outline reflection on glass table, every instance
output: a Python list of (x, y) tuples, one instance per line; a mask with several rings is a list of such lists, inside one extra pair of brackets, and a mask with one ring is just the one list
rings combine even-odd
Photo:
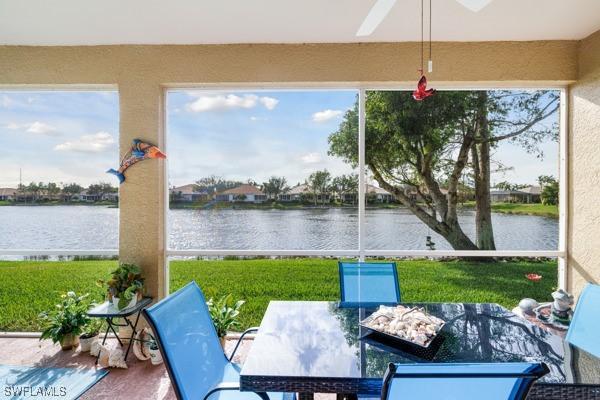
[(534, 386), (532, 396), (544, 386), (550, 386), (554, 389), (574, 384), (599, 384), (600, 360), (568, 344), (560, 337), (528, 322), (496, 304), (431, 303), (427, 304), (410, 304), (424, 307), (427, 312), (446, 321), (440, 335), (442, 340), (434, 355), (427, 359), (395, 347), (388, 346), (365, 336), (358, 323), (373, 312), (376, 308), (339, 308), (336, 302), (283, 302), (275, 301), (270, 303), (241, 373), (241, 386), (243, 390), (300, 392), (308, 399), (314, 393), (378, 394), (381, 389), (382, 377), (389, 363), (440, 362), (499, 362), (521, 361), (546, 363), (551, 371)]

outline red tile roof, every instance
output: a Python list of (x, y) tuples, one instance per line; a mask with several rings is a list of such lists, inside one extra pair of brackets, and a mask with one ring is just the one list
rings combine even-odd
[(222, 194), (226, 195), (228, 194), (239, 195), (243, 194), (246, 195), (262, 195), (264, 194), (260, 189), (255, 186), (248, 184), (243, 184), (239, 186), (231, 189), (226, 190), (218, 194)]

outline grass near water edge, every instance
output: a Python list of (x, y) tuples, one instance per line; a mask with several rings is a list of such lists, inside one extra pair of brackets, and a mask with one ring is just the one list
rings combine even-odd
[[(339, 296), (337, 261), (332, 259), (300, 258), (296, 259), (279, 259), (172, 261), (170, 267), (171, 278), (170, 287), (172, 292), (194, 279), (205, 291), (210, 288), (220, 295), (232, 293), (235, 299), (244, 299), (247, 303), (242, 307), (240, 329), (259, 324), (270, 300), (337, 300)], [(397, 262), (403, 302), (495, 302), (512, 309), (522, 297), (532, 297), (539, 301), (548, 301), (557, 281), (557, 261), (523, 261), (486, 263), (482, 262), (411, 260), (402, 260)], [(62, 292), (73, 290), (79, 293), (89, 292), (96, 301), (103, 300), (104, 290), (94, 283), (99, 279), (105, 279), (117, 265), (117, 260), (95, 261), (0, 261), (0, 331), (39, 331), (38, 313), (53, 307)], [(543, 275), (542, 282), (530, 282), (523, 275), (531, 272)]]

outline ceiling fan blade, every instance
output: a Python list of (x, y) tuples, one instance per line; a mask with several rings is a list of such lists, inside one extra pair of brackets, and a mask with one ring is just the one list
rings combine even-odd
[(371, 34), (379, 25), (388, 14), (396, 2), (398, 0), (376, 0), (378, 1), (374, 4), (369, 13), (362, 23), (355, 36), (367, 36)]
[(492, 0), (455, 0), (459, 3), (465, 7), (473, 12), (478, 12), (484, 8), (492, 2)]

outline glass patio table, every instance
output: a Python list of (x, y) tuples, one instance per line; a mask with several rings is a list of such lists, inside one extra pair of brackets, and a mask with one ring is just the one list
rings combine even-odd
[(535, 384), (527, 399), (600, 399), (600, 359), (570, 345), (559, 336), (529, 322), (496, 304), (438, 303), (402, 303), (411, 306), (422, 306), (430, 313), (446, 321), (437, 344), (428, 355), (417, 355), (413, 352), (374, 340), (358, 323), (373, 312), (376, 308), (340, 308), (337, 302), (305, 302), (271, 301), (267, 309), (258, 333), (243, 365), (240, 380), (241, 390), (297, 392), (301, 400), (312, 399), (315, 393), (337, 393), (339, 397), (353, 398), (358, 394), (378, 396), (381, 390), (382, 378), (388, 363), (441, 362), (503, 362), (516, 361), (545, 362), (551, 371)]

